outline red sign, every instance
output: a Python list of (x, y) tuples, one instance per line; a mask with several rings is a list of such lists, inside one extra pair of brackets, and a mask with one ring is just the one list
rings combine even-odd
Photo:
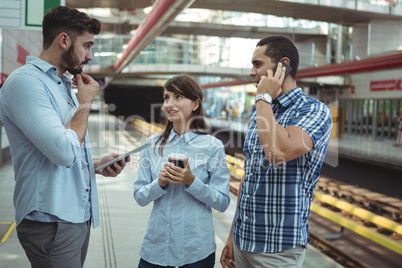
[(3, 85), (4, 84), (6, 79), (7, 79), (8, 75), (4, 74), (5, 73), (0, 73), (0, 85)]
[(402, 90), (402, 79), (396, 79), (392, 80), (388, 80), (376, 81), (371, 81), (370, 84), (370, 91), (383, 91), (398, 90)]
[(28, 51), (20, 45), (18, 43), (17, 45), (18, 55), (17, 62), (22, 63), (20, 64), (25, 65), (26, 61), (26, 57), (29, 55), (29, 51)]

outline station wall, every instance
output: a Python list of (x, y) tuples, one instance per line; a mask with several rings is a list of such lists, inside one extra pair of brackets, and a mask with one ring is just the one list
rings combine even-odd
[[(27, 55), (30, 55), (38, 57), (40, 53), (42, 45), (42, 35), (41, 31), (33, 30), (28, 30), (0, 29), (0, 87), (11, 72), (25, 64)], [(0, 155), (0, 165), (9, 159), (10, 159), (9, 143), (4, 129), (0, 121), (0, 142), (1, 146)]]
[(42, 35), (41, 31), (31, 30), (18, 30), (4, 29), (2, 32), (2, 48), (0, 61), (2, 65), (2, 74), (8, 76), (12, 71), (21, 66), (25, 64), (26, 56), (30, 55), (38, 57), (40, 53), (42, 46)]
[(371, 20), (371, 33), (370, 42), (370, 55), (375, 55), (402, 50), (402, 20)]

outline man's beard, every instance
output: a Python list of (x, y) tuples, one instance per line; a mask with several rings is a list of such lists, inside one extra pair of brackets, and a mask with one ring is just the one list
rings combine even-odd
[(74, 44), (72, 44), (68, 50), (64, 53), (62, 57), (63, 61), (63, 66), (67, 71), (73, 75), (79, 74), (82, 72), (82, 68), (80, 68), (80, 65), (83, 64), (87, 64), (88, 62), (89, 61), (84, 61), (80, 63), (79, 60), (74, 53)]

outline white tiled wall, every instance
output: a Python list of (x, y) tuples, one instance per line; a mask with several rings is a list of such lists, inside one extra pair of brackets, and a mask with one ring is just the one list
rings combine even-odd
[[(379, 56), (397, 51), (402, 49), (402, 21), (398, 20), (372, 20), (370, 23), (370, 27), (367, 25), (353, 27), (353, 56), (359, 56), (361, 59), (374, 56)], [(343, 90), (339, 98), (356, 99), (367, 99), (371, 98), (376, 99), (383, 99), (402, 98), (402, 92), (399, 90), (381, 91), (375, 92), (370, 91), (370, 81), (377, 81), (402, 79), (402, 68), (396, 69), (377, 71), (351, 75), (350, 78), (351, 84), (355, 86), (355, 93), (351, 94), (350, 90)]]
[(319, 65), (323, 65), (327, 64), (326, 61), (326, 45), (327, 39), (326, 35), (321, 37), (316, 37), (306, 38), (306, 40), (297, 42), (295, 44), (298, 49), (300, 55), (299, 69), (312, 67), (315, 64)]
[(29, 52), (29, 55), (38, 57), (40, 53), (42, 46), (42, 35), (41, 31), (25, 30), (18, 30), (2, 29), (2, 49), (1, 58), (2, 68), (1, 72), (8, 75), (14, 70), (22, 65), (22, 64), (17, 61), (18, 57), (18, 51), (17, 46), (19, 45)]
[(402, 93), (400, 90), (380, 91), (374, 92), (370, 91), (370, 82), (373, 81), (391, 80), (398, 79), (402, 79), (402, 68), (396, 69), (364, 73), (351, 75), (351, 84), (355, 86), (355, 93), (351, 94), (349, 90), (343, 90), (339, 97), (342, 99), (398, 99), (402, 98)]
[[(8, 76), (13, 70), (23, 65), (17, 61), (18, 57), (18, 51), (17, 46), (19, 45), (29, 52), (29, 55), (35, 56), (39, 56), (41, 50), (42, 44), (42, 35), (41, 31), (17, 30), (0, 29), (0, 72)], [(1, 142), (0, 154), (2, 149), (6, 148), (9, 146), (7, 137), (3, 127), (0, 127)], [(4, 161), (7, 159), (1, 159)]]
[(371, 29), (370, 50), (370, 54), (373, 55), (382, 54), (388, 52), (397, 51), (402, 45), (402, 20), (371, 20)]
[(367, 51), (368, 45), (368, 26), (366, 25), (364, 26), (353, 26), (352, 45), (353, 47), (352, 58), (359, 57), (359, 58), (363, 58), (367, 57), (368, 49)]

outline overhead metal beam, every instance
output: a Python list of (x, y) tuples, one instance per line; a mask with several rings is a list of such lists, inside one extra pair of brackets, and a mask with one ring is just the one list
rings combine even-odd
[[(297, 76), (298, 79), (307, 78), (311, 78), (327, 76), (334, 76), (347, 75), (357, 73), (361, 73), (380, 70), (402, 68), (402, 52), (392, 54), (383, 56), (376, 57), (372, 57), (356, 61), (350, 61), (337, 64), (333, 64), (327, 65), (311, 68), (302, 69), (298, 71)], [(210, 88), (239, 85), (250, 84), (254, 82), (250, 80), (251, 81), (240, 80), (220, 82), (218, 83), (206, 84), (201, 86), (203, 89)]]
[(159, 0), (154, 4), (150, 13), (146, 16), (137, 29), (137, 31), (130, 40), (127, 47), (123, 52), (122, 57), (114, 64), (112, 68), (115, 73), (120, 73), (122, 69), (126, 66), (157, 36), (161, 34), (181, 11), (193, 3), (196, 0)]
[(399, 53), (376, 57), (372, 57), (356, 61), (352, 61), (336, 64), (332, 64), (318, 67), (299, 70), (297, 76), (299, 78), (307, 78), (324, 76), (335, 75), (343, 75), (373, 71), (388, 69), (402, 68), (402, 52)]

